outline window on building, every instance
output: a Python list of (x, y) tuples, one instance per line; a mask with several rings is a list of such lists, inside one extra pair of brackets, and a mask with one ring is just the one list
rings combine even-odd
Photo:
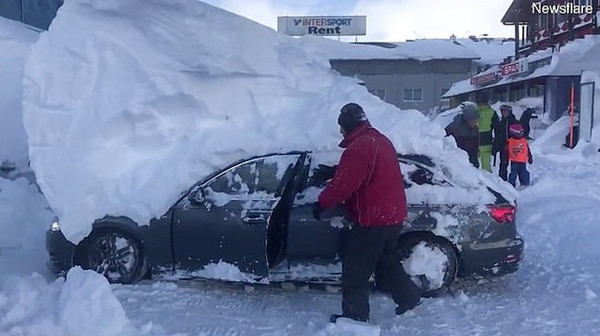
[(384, 89), (372, 89), (368, 91), (370, 92), (370, 93), (378, 97), (382, 100), (385, 101), (386, 95), (386, 90)]
[(404, 89), (404, 101), (407, 102), (422, 102), (423, 100), (423, 96), (422, 89)]
[(526, 95), (526, 91), (524, 86), (518, 86), (520, 87), (512, 88), (511, 88), (509, 100), (512, 101), (517, 101), (525, 97)]
[(533, 97), (539, 97), (544, 95), (544, 85), (542, 84), (532, 84), (529, 88), (528, 96)]

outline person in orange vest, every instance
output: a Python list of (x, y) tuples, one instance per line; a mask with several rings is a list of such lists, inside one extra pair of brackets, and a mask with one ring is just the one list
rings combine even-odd
[(517, 175), (522, 186), (528, 186), (530, 182), (530, 175), (527, 169), (527, 163), (532, 164), (533, 160), (530, 148), (529, 147), (527, 139), (524, 137), (525, 133), (524, 127), (520, 124), (514, 124), (509, 126), (509, 131), (510, 137), (507, 144), (507, 151), (511, 167), (508, 180), (515, 188)]

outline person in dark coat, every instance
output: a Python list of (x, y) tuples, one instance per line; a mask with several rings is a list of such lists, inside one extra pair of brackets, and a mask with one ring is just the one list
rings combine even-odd
[(350, 102), (342, 108), (338, 120), (344, 140), (338, 145), (345, 149), (332, 179), (320, 195), (313, 209), (315, 218), (320, 219), (321, 211), (342, 205), (352, 225), (344, 245), (342, 275), (342, 315), (332, 315), (330, 321), (334, 322), (341, 316), (364, 322), (369, 322), (369, 281), (372, 274), (382, 272), (395, 285), (391, 289), (393, 299), (397, 305), (396, 314), (401, 314), (417, 306), (421, 301), (421, 290), (404, 271), (398, 251), (398, 242), (403, 223), (407, 215), (407, 205), (402, 176), (395, 148), (389, 139), (371, 126), (361, 106)]
[(517, 124), (519, 123), (514, 115), (512, 111), (512, 107), (508, 105), (501, 105), (500, 110), (502, 117), (500, 118), (495, 114), (492, 121), (492, 126), (494, 130), (494, 136), (493, 155), (495, 156), (499, 154), (500, 158), (499, 175), (506, 182), (508, 178), (509, 157), (507, 149), (507, 145), (509, 137), (509, 129), (510, 125)]
[(526, 108), (518, 122), (523, 126), (524, 130), (524, 136), (527, 140), (531, 140), (530, 133), (530, 120), (534, 118), (538, 118), (535, 115), (535, 109), (533, 108)]
[(456, 142), (458, 147), (467, 152), (470, 162), (477, 168), (479, 168), (479, 162), (478, 158), (479, 148), (479, 133), (477, 125), (479, 118), (479, 111), (475, 105), (467, 103), (463, 103), (461, 106), (462, 113), (454, 117), (453, 121), (445, 128), (446, 136), (453, 136)]

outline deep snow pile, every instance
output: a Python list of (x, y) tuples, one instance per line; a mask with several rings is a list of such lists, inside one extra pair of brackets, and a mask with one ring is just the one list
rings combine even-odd
[[(392, 138), (399, 152), (428, 154), (447, 167), (455, 183), (468, 189), (484, 203), (490, 200), (485, 186), (499, 180), (470, 167), (466, 154), (456, 148), (453, 140), (443, 138), (443, 131), (416, 111), (401, 111), (371, 95), (353, 79), (340, 77), (331, 71), (327, 59), (310, 52), (312, 39), (293, 39), (251, 21), (194, 0), (175, 0), (167, 3), (137, 0), (72, 0), (64, 4), (49, 30), (34, 47), (27, 61), (24, 80), (24, 122), (29, 136), (31, 161), (42, 189), (51, 205), (61, 219), (61, 226), (67, 238), (76, 243), (87, 235), (94, 220), (108, 215), (126, 215), (142, 225), (164, 213), (184, 190), (204, 176), (234, 161), (254, 155), (278, 151), (336, 149), (340, 138), (336, 121), (339, 109), (347, 102), (354, 101), (364, 106), (373, 124)], [(509, 199), (512, 190), (505, 190)]]
[(26, 165), (28, 156), (27, 137), (23, 126), (21, 105), (22, 99), (22, 72), (26, 54), (30, 47), (37, 39), (39, 34), (30, 28), (20, 23), (0, 17), (0, 121), (0, 163), (6, 160), (13, 162), (18, 166)]
[(43, 195), (39, 193), (37, 186), (31, 183), (26, 179), (22, 178), (12, 181), (0, 178), (0, 233), (0, 248), (42, 248), (44, 244), (44, 235), (45, 231), (49, 226), (53, 217), (52, 213), (48, 208), (48, 204)]
[(92, 271), (85, 271), (78, 267), (69, 270), (66, 279), (60, 278), (48, 284), (40, 275), (34, 274), (28, 277), (5, 277), (0, 284), (0, 335), (61, 335), (68, 336), (91, 335), (105, 336), (138, 335), (144, 334), (144, 330), (134, 330), (129, 321), (123, 308), (114, 295), (106, 279), (102, 276)]

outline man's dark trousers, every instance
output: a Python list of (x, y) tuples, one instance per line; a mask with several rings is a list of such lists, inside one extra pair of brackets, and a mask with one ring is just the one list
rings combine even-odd
[(502, 180), (507, 181), (508, 181), (508, 168), (509, 162), (508, 153), (505, 147), (499, 152), (500, 158), (499, 175)]
[(382, 272), (387, 281), (391, 284), (392, 297), (398, 306), (410, 309), (417, 305), (421, 297), (421, 290), (414, 283), (404, 270), (400, 262), (400, 257), (397, 250), (399, 237), (402, 225), (370, 227), (363, 227), (354, 223), (352, 228), (348, 233), (345, 243), (343, 261), (342, 284), (343, 295), (342, 306), (342, 315), (360, 321), (368, 321), (370, 312), (369, 303), (369, 294), (370, 290), (369, 279), (374, 272)]

